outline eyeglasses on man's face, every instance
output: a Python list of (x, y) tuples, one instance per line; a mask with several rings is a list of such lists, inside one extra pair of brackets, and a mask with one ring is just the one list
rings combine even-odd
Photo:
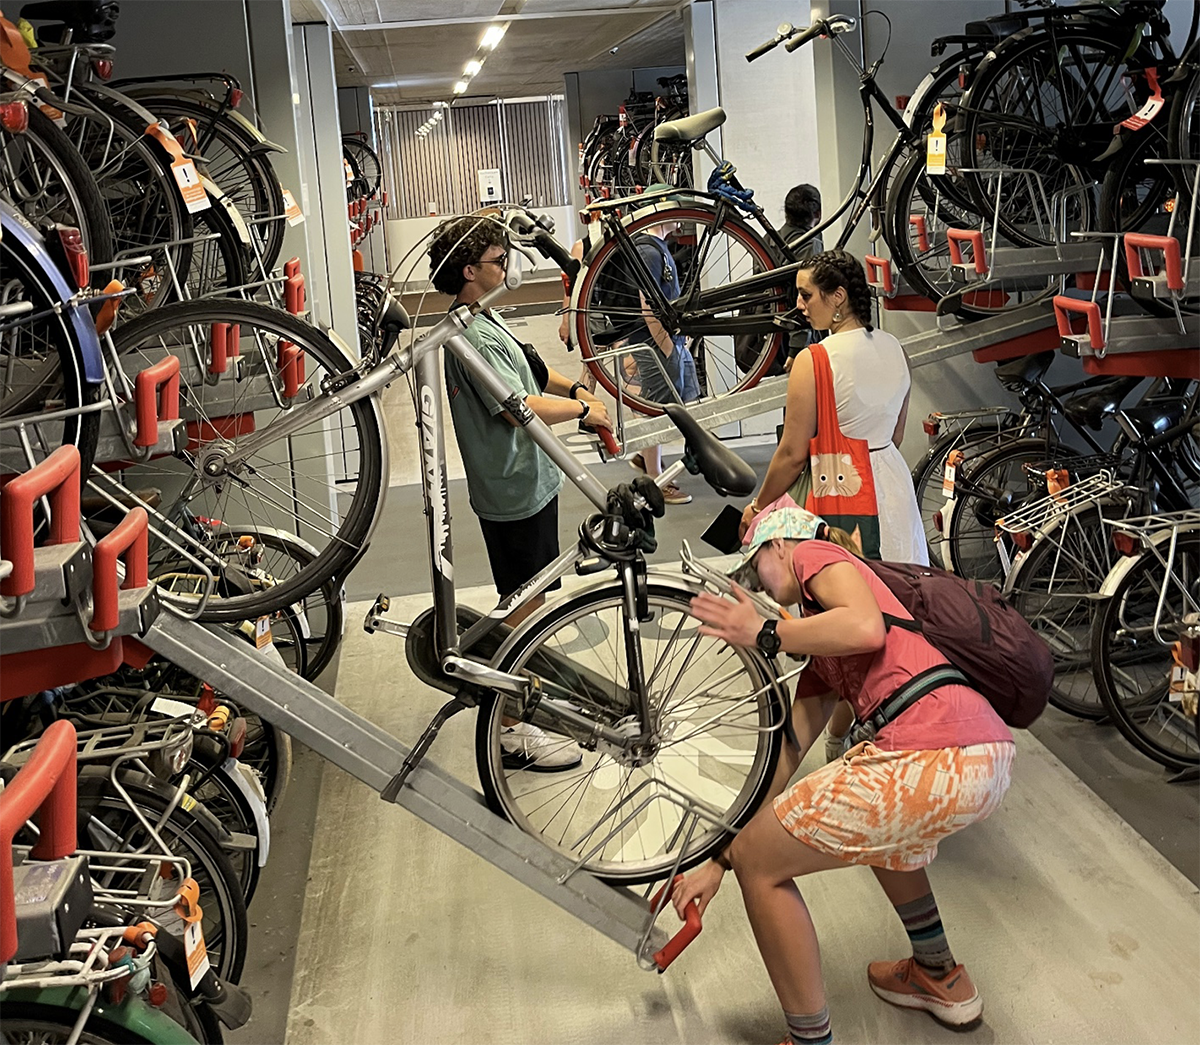
[(499, 266), (503, 269), (507, 269), (508, 252), (505, 252), (498, 256), (493, 258), (482, 258), (475, 264), (495, 264)]

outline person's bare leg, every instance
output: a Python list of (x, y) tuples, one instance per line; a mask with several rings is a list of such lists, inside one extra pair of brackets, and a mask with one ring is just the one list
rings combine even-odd
[(925, 868), (903, 872), (874, 867), (871, 869), (890, 902), (895, 906), (908, 903), (933, 892)]
[(818, 1013), (825, 1005), (825, 995), (821, 973), (819, 946), (810, 915), (793, 879), (805, 874), (848, 865), (809, 847), (791, 835), (778, 821), (773, 806), (767, 805), (738, 835), (729, 852), (751, 925), (770, 978), (785, 1013)]
[(652, 478), (656, 478), (662, 471), (662, 462), (661, 447), (656, 445), (642, 450), (641, 455), (645, 466), (646, 474)]
[(850, 704), (845, 701), (839, 701), (827, 727), (829, 734), (839, 738), (844, 738), (849, 731), (853, 723), (854, 715)]

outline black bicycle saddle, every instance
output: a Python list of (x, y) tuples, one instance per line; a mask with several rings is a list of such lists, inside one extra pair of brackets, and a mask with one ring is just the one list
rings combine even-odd
[(1045, 374), (1054, 360), (1056, 353), (1053, 349), (1042, 353), (1017, 358), (1001, 365), (996, 368), (995, 375), (1002, 384), (1031, 384), (1041, 379)]
[(686, 408), (678, 404), (668, 404), (663, 408), (666, 414), (684, 436), (686, 448), (685, 462), (689, 456), (688, 470), (694, 474), (698, 471), (714, 489), (723, 496), (746, 496), (752, 493), (757, 483), (757, 476), (751, 467), (690, 415)]
[(1139, 377), (1123, 377), (1107, 383), (1095, 389), (1072, 397), (1064, 403), (1064, 412), (1076, 425), (1089, 427), (1094, 430), (1100, 430), (1105, 420), (1116, 411), (1126, 396), (1143, 380)]
[(1143, 439), (1148, 439), (1160, 434), (1181, 423), (1186, 415), (1189, 405), (1187, 399), (1175, 398), (1163, 398), (1148, 401), (1122, 411)]
[(28, 19), (59, 22), (72, 31), (74, 43), (101, 43), (110, 40), (115, 33), (121, 5), (115, 0), (43, 0), (39, 2), (24, 4), (20, 10), (21, 16)]

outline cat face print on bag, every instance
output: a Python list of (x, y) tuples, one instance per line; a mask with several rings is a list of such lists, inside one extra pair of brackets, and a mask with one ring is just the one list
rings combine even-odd
[(856, 468), (850, 454), (817, 454), (811, 458), (812, 493), (814, 497), (838, 496), (851, 497), (859, 493), (862, 487), (862, 478)]

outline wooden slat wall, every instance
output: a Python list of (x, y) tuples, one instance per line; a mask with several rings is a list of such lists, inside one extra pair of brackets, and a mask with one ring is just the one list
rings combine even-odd
[(388, 218), (413, 218), (427, 215), (430, 201), (441, 215), (471, 212), (479, 207), (477, 170), (500, 168), (506, 200), (516, 202), (529, 195), (537, 207), (566, 206), (566, 167), (562, 141), (563, 99), (555, 97), (539, 101), (456, 106), (442, 110), (445, 116), (424, 139), (414, 133), (436, 110), (381, 107), (376, 109), (377, 140), (384, 171), (384, 182), (391, 190), (387, 212)]

